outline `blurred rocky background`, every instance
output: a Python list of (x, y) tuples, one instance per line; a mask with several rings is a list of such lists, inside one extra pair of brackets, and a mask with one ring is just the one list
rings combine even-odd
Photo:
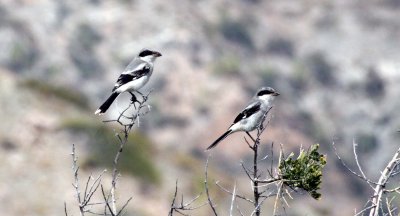
[[(224, 131), (258, 88), (262, 86), (272, 86), (282, 94), (276, 101), (270, 126), (263, 136), (263, 151), (269, 155), (272, 141), (276, 152), (281, 144), (288, 153), (320, 142), (322, 154), (328, 154), (328, 163), (324, 173), (321, 200), (315, 201), (305, 193), (296, 195), (286, 210), (288, 215), (351, 215), (356, 208), (360, 210), (370, 195), (370, 187), (348, 173), (334, 156), (331, 142), (336, 143), (342, 156), (354, 168), (351, 146), (353, 141), (359, 143), (359, 157), (370, 178), (376, 177), (399, 144), (400, 110), (400, 0), (333, 1), (293, 0), (217, 0), (159, 1), (121, 0), (112, 1), (90, 0), (67, 1), (57, 0), (2, 0), (0, 6), (0, 208), (3, 215), (63, 215), (65, 201), (70, 212), (78, 214), (74, 195), (70, 153), (72, 142), (77, 146), (82, 182), (91, 173), (95, 174), (106, 168), (110, 170), (117, 141), (114, 134), (118, 127), (111, 124), (104, 125), (101, 120), (112, 119), (129, 99), (128, 95), (119, 97), (106, 116), (99, 117), (92, 114), (108, 95), (118, 75), (135, 55), (145, 46), (159, 51), (164, 55), (156, 63), (152, 79), (144, 91), (153, 90), (150, 101), (152, 111), (141, 119), (140, 127), (135, 129), (120, 164), (122, 175), (118, 188), (120, 200), (133, 196), (127, 215), (166, 215), (178, 180), (179, 190), (188, 199), (194, 197), (202, 188), (204, 164), (208, 153), (203, 150)], [(239, 163), (251, 159), (250, 151), (243, 140), (244, 134), (238, 133), (231, 136), (211, 152), (210, 169), (210, 181), (219, 181), (230, 189), (237, 181), (238, 193), (251, 194), (250, 186)], [(211, 185), (212, 194), (222, 215), (228, 215), (231, 196)], [(204, 207), (192, 213), (196, 215), (209, 215), (209, 207)], [(252, 206), (240, 202), (243, 211), (249, 215)], [(269, 215), (273, 200), (264, 206), (264, 215)]]

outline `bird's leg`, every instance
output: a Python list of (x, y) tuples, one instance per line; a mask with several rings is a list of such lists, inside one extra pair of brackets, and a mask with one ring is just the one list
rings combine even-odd
[[(260, 132), (261, 131), (265, 128), (264, 127), (263, 123), (260, 123), (259, 128)], [(264, 117), (264, 119), (265, 119), (265, 118)], [(263, 119), (263, 121), (264, 121), (264, 120)]]
[(135, 92), (138, 92), (140, 94), (144, 102), (145, 101), (147, 100), (147, 96), (146, 96), (142, 93), (138, 91)]
[(247, 135), (251, 138), (254, 143), (256, 143), (256, 140), (252, 137), (250, 133), (246, 131)]
[(136, 110), (135, 102), (139, 102), (136, 97), (132, 92), (128, 92), (130, 93), (132, 97), (131, 98), (131, 102), (135, 108)]

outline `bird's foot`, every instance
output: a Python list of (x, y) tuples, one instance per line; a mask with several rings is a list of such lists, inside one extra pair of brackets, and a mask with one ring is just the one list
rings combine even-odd
[(133, 93), (129, 92), (131, 95), (131, 103), (135, 108), (136, 110), (136, 106), (135, 104), (137, 101), (139, 104), (139, 101), (137, 99), (137, 98)]
[(146, 101), (147, 101), (148, 97), (149, 96), (145, 95), (142, 93), (138, 91), (136, 92), (139, 94), (140, 94), (143, 100), (142, 103)]

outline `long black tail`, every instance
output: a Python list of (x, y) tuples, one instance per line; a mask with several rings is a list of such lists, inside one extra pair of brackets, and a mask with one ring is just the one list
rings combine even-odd
[(208, 150), (215, 147), (218, 143), (227, 137), (227, 136), (233, 131), (229, 130), (226, 132), (215, 141), (206, 149)]
[(107, 110), (111, 105), (117, 97), (119, 94), (120, 93), (113, 92), (107, 100), (95, 111), (95, 114), (101, 114), (106, 112)]

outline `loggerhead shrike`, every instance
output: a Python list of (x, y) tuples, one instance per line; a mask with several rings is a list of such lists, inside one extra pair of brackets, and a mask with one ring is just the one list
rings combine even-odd
[(136, 98), (133, 93), (143, 87), (148, 81), (153, 71), (154, 64), (155, 58), (162, 56), (161, 53), (151, 50), (145, 49), (140, 52), (138, 56), (132, 60), (126, 68), (119, 77), (117, 81), (112, 90), (112, 94), (95, 112), (95, 114), (102, 114), (106, 112), (118, 95), (124, 92), (129, 92), (132, 96), (132, 101), (135, 102)]
[(259, 127), (262, 122), (264, 116), (272, 106), (272, 102), (276, 96), (281, 95), (270, 87), (264, 87), (259, 89), (253, 99), (250, 103), (234, 120), (234, 121), (227, 131), (209, 146), (207, 149), (208, 150), (215, 147), (215, 146), (229, 135), (235, 132), (239, 131), (243, 131), (247, 133), (254, 130)]

